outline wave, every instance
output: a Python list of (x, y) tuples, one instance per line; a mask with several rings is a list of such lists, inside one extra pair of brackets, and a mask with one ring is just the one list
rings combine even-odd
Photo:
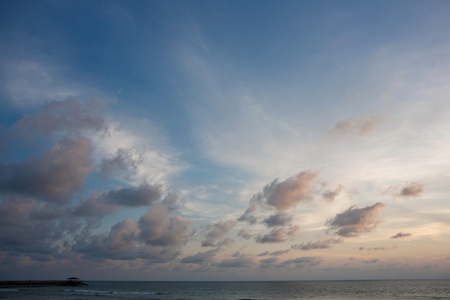
[(83, 293), (104, 294), (114, 294), (133, 295), (157, 295), (157, 293), (153, 292), (136, 292), (118, 291), (106, 291), (88, 290), (64, 290), (67, 292)]
[(7, 289), (0, 289), (0, 292), (15, 292), (20, 290), (18, 289), (11, 289), (5, 288)]

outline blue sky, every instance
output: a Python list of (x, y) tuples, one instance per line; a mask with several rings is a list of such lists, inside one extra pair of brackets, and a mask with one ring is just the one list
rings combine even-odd
[(446, 1), (3, 1), (0, 5), (0, 273), (7, 279), (55, 278), (73, 276), (89, 279), (154, 280), (231, 280), (448, 278), (450, 262), (449, 182), (450, 83), (450, 4)]

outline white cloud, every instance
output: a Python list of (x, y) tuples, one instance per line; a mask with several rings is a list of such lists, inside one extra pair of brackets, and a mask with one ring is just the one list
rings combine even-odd
[(1, 76), (2, 82), (0, 83), (2, 92), (6, 94), (6, 98), (16, 106), (24, 109), (30, 107), (35, 107), (51, 101), (60, 101), (65, 100), (70, 97), (76, 97), (90, 93), (89, 89), (79, 84), (67, 80), (64, 75), (61, 67), (44, 60), (29, 59), (27, 60), (8, 60), (4, 59), (1, 61), (2, 67)]
[(120, 149), (131, 149), (131, 153), (132, 159), (139, 161), (139, 165), (134, 172), (134, 176), (120, 179), (133, 183), (139, 183), (143, 181), (156, 184), (164, 184), (166, 188), (170, 186), (172, 177), (176, 175), (186, 167), (177, 157), (175, 150), (168, 145), (164, 138), (153, 126), (150, 122), (144, 120), (129, 124), (115, 122), (111, 124), (107, 135), (98, 136), (95, 138), (97, 145), (97, 149), (96, 156), (98, 161), (113, 158)]

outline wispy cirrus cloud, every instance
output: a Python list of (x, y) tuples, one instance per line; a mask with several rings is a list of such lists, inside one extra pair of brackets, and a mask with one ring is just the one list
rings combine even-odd
[(2, 68), (0, 72), (1, 83), (0, 87), (4, 97), (13, 103), (12, 104), (21, 108), (36, 107), (48, 102), (65, 100), (71, 97), (76, 97), (89, 92), (89, 89), (79, 84), (69, 81), (64, 71), (64, 67), (53, 62), (49, 62), (48, 59), (31, 58), (21, 59), (3, 59), (1, 60)]
[(328, 131), (328, 135), (349, 136), (356, 135), (360, 136), (365, 135), (371, 132), (384, 121), (385, 117), (378, 114), (365, 114), (360, 117), (356, 118), (349, 118), (343, 119), (337, 122), (333, 128)]

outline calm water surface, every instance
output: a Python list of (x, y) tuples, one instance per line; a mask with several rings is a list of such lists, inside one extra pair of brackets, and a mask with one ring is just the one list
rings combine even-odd
[(276, 281), (270, 282), (266, 281), (252, 282), (243, 281), (237, 282), (153, 282), (131, 281), (86, 281), (90, 285), (86, 287), (56, 287), (34, 288), (0, 289), (0, 299), (50, 299), (54, 300), (63, 299), (81, 300), (86, 299), (210, 299), (222, 299), (226, 300), (239, 299), (364, 299), (450, 299), (450, 280), (395, 280), (383, 281)]

